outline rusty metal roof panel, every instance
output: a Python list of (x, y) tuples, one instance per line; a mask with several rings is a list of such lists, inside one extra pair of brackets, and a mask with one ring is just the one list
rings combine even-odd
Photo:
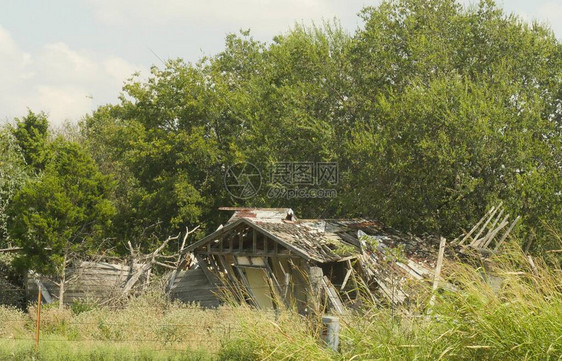
[(234, 211), (234, 213), (227, 223), (230, 223), (242, 218), (252, 219), (265, 221), (270, 222), (280, 223), (284, 220), (296, 220), (293, 210), (290, 208), (267, 208), (233, 207), (222, 207), (218, 210)]

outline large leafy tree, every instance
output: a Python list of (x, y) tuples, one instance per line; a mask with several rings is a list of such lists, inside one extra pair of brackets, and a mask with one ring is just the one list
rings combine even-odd
[[(247, 34), (227, 38), (227, 48), (211, 61), (210, 69), (214, 80), (224, 90), (219, 95), (229, 103), (221, 111), (222, 117), (230, 120), (230, 124), (239, 124), (233, 141), (242, 158), (253, 163), (261, 170), (263, 179), (263, 192), (250, 200), (240, 203), (244, 205), (289, 206), (301, 214), (315, 215), (335, 213), (337, 199), (331, 204), (324, 199), (304, 198), (291, 199), (267, 197), (267, 190), (276, 185), (270, 176), (273, 164), (283, 162), (308, 162), (337, 161), (343, 135), (345, 131), (347, 119), (344, 110), (344, 104), (349, 86), (347, 74), (350, 67), (345, 55), (351, 39), (336, 23), (327, 23), (320, 27), (306, 28), (298, 25), (289, 32), (276, 38), (269, 46), (256, 42)], [(232, 203), (238, 200), (226, 198), (223, 202)]]
[(99, 250), (105, 229), (110, 225), (111, 218), (115, 213), (115, 209), (109, 198), (113, 182), (101, 173), (93, 160), (80, 145), (57, 138), (46, 146), (45, 170), (38, 177), (31, 180), (18, 191), (9, 207), (10, 223), (10, 233), (13, 241), (24, 249), (17, 260), (17, 265), (23, 268), (29, 268), (44, 272), (64, 271), (66, 261), (71, 254), (85, 255)]
[[(102, 169), (118, 180), (116, 199), (119, 210), (115, 231), (126, 238), (139, 237), (147, 227), (158, 222), (164, 234), (191, 222), (215, 227), (218, 205), (289, 206), (306, 216), (344, 217), (357, 216), (381, 219), (390, 225), (417, 232), (439, 232), (448, 237), (473, 224), (490, 205), (503, 199), (509, 210), (524, 216), (522, 231), (528, 245), (545, 246), (532, 239), (546, 239), (545, 223), (560, 228), (562, 173), (562, 46), (549, 28), (504, 14), (492, 1), (484, 0), (467, 10), (454, 0), (394, 0), (363, 10), (364, 26), (351, 36), (333, 24), (308, 28), (297, 26), (267, 44), (253, 40), (248, 32), (227, 36), (225, 50), (194, 65), (172, 59), (162, 69), (154, 67), (147, 82), (135, 78), (126, 84), (120, 104), (100, 108), (82, 127), (89, 149)], [(230, 198), (222, 183), (223, 170), (239, 161), (249, 161), (259, 166), (267, 182), (269, 166), (278, 161), (338, 161), (341, 175), (336, 199), (269, 199), (264, 193), (245, 201)]]
[[(277, 37), (271, 46), (255, 41), (247, 32), (227, 37), (224, 51), (197, 64), (187, 64), (180, 60), (167, 62), (165, 69), (153, 68), (151, 78), (146, 83), (134, 79), (125, 86), (121, 104), (100, 109), (83, 123), (83, 131), (92, 152), (102, 167), (119, 179), (118, 194), (119, 213), (116, 230), (126, 237), (139, 237), (146, 227), (159, 222), (161, 233), (170, 232), (187, 224), (217, 225), (216, 207), (235, 204), (287, 206), (286, 200), (270, 200), (264, 193), (246, 203), (228, 196), (223, 183), (224, 169), (240, 161), (250, 161), (259, 167), (266, 183), (270, 164), (280, 161), (311, 161), (334, 160), (336, 144), (334, 126), (341, 118), (337, 116), (345, 97), (339, 91), (345, 82), (344, 53), (350, 39), (338, 26), (309, 29), (298, 27), (286, 35)], [(306, 213), (318, 211), (320, 200), (297, 199), (289, 205)]]
[(522, 231), (529, 243), (538, 233), (545, 240), (545, 222), (560, 226), (562, 179), (560, 121), (560, 92), (562, 69), (562, 47), (550, 30), (538, 24), (527, 24), (513, 16), (504, 14), (492, 1), (482, 1), (475, 7), (466, 10), (453, 0), (402, 0), (384, 2), (378, 7), (364, 9), (365, 28), (356, 34), (351, 52), (354, 86), (350, 110), (355, 121), (353, 136), (348, 139), (347, 165), (349, 189), (346, 208), (373, 214), (393, 225), (419, 232), (428, 231), (452, 235), (475, 221), (485, 208), (499, 199), (505, 200), (510, 210), (524, 216)]
[[(101, 108), (92, 116), (85, 119), (82, 129), (91, 153), (104, 171), (118, 179), (115, 200), (119, 211), (114, 221), (113, 233), (120, 238), (136, 241), (149, 230), (157, 235), (169, 234), (190, 225), (203, 223), (206, 219), (201, 215), (216, 207), (212, 194), (220, 190), (220, 165), (219, 160), (224, 153), (218, 148), (219, 131), (208, 118), (207, 97), (201, 72), (196, 68), (179, 61), (169, 63), (165, 70), (153, 68), (153, 75), (146, 84), (134, 79), (126, 86), (121, 105)], [(142, 246), (151, 246), (145, 242)]]
[[(561, 189), (560, 169), (551, 151), (559, 141), (543, 139), (542, 134), (553, 131), (553, 123), (541, 119), (539, 99), (526, 99), (527, 108), (524, 112), (509, 103), (509, 91), (486, 84), (476, 84), (458, 77), (434, 80), (427, 86), (413, 85), (400, 94), (379, 97), (378, 104), (380, 114), (377, 119), (367, 123), (355, 132), (348, 151), (353, 157), (349, 167), (356, 172), (350, 178), (350, 191), (357, 192), (357, 198), (362, 197), (360, 212), (374, 212), (383, 215), (389, 223), (420, 232), (430, 230), (450, 235), (472, 223), (488, 204), (504, 200), (510, 209), (524, 216), (527, 227), (539, 227), (541, 216), (554, 222), (560, 211), (557, 190)], [(488, 102), (495, 98), (503, 101)]]

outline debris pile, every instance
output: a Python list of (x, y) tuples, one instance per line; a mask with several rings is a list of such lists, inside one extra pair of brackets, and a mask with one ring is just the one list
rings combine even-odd
[(440, 272), (445, 258), (471, 257), (474, 249), (485, 255), (500, 247), (517, 223), (518, 217), (511, 224), (501, 204), (492, 209), (467, 233), (448, 243), (444, 238), (432, 236), (420, 237), (391, 229), (376, 221), (364, 219), (324, 219), (298, 220), (291, 209), (222, 208), (235, 212), (228, 223), (202, 239), (185, 248), (197, 262), (195, 268), (204, 271), (198, 274), (197, 283), (201, 289), (201, 274), (207, 277), (206, 291), (211, 288), (232, 289), (241, 302), (249, 302), (260, 308), (274, 308), (278, 306), (275, 301), (281, 299), (281, 303), (301, 305), (300, 310), (306, 310), (313, 299), (322, 299), (323, 306), (336, 313), (345, 312), (346, 305), (358, 304), (365, 293), (376, 302), (400, 304), (410, 301), (413, 292), (429, 289), (418, 285), (455, 288), (442, 281)]

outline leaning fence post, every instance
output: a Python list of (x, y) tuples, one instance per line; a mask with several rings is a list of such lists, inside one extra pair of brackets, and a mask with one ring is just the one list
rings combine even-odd
[(36, 330), (36, 343), (35, 345), (37, 351), (39, 346), (40, 332), (40, 326), (41, 306), (41, 302), (42, 296), (41, 287), (38, 287), (38, 296), (37, 311)]
[(338, 351), (339, 338), (340, 324), (338, 318), (334, 316), (322, 316), (322, 337), (325, 344), (334, 351)]
[(429, 302), (430, 307), (429, 311), (431, 314), (431, 308), (435, 305), (436, 291), (437, 291), (440, 279), (444, 256), (444, 252), (446, 243), (446, 239), (444, 237), (440, 237), (440, 242), (437, 262), (434, 277), (432, 289), (432, 295)]

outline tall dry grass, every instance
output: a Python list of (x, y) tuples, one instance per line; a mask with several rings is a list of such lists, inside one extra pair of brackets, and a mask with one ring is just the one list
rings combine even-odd
[(153, 359), (187, 359), (191, 360), (210, 359), (230, 340), (238, 337), (241, 330), (239, 319), (242, 317), (237, 310), (227, 306), (212, 310), (203, 310), (199, 306), (167, 301), (162, 295), (154, 293), (135, 298), (122, 308), (100, 307), (92, 305), (59, 309), (57, 305), (43, 307), (41, 314), (41, 340), (38, 354), (34, 348), (36, 309), (34, 305), (30, 306), (27, 313), (11, 308), (0, 307), (0, 359), (39, 359), (49, 360), (70, 359), (121, 360)]
[(133, 300), (123, 308), (94, 307), (86, 304), (63, 310), (46, 307), (42, 314), (42, 341), (38, 354), (33, 348), (35, 310), (32, 306), (27, 314), (14, 309), (0, 308), (0, 360), (57, 360), (61, 359), (108, 360), (148, 360), (152, 359), (189, 360), (490, 360), (562, 360), (562, 267), (555, 253), (529, 259), (517, 246), (511, 245), (500, 254), (482, 263), (471, 264), (452, 262), (446, 264), (444, 270), (446, 281), (455, 286), (438, 289), (433, 306), (428, 307), (428, 293), (420, 292), (421, 296), (406, 307), (397, 308), (368, 306), (340, 318), (342, 326), (339, 352), (333, 352), (321, 343), (321, 313), (300, 316), (295, 310), (259, 311), (246, 306), (225, 306), (215, 310), (203, 310), (196, 306), (169, 302), (159, 294), (148, 294)]
[(319, 340), (319, 322), (317, 318), (300, 316), (291, 311), (280, 313), (275, 321), (261, 321), (257, 318), (242, 324), (244, 337), (223, 347), (232, 359), (275, 360), (518, 360), (562, 360), (562, 268), (555, 258), (529, 258), (517, 246), (511, 245), (500, 254), (488, 260), (484, 264), (448, 263), (445, 269), (446, 280), (455, 286), (441, 289), (437, 292), (434, 305), (429, 307), (428, 298), (424, 297), (403, 308), (369, 307), (358, 312), (341, 317), (343, 328), (340, 338), (340, 353), (332, 353)]

